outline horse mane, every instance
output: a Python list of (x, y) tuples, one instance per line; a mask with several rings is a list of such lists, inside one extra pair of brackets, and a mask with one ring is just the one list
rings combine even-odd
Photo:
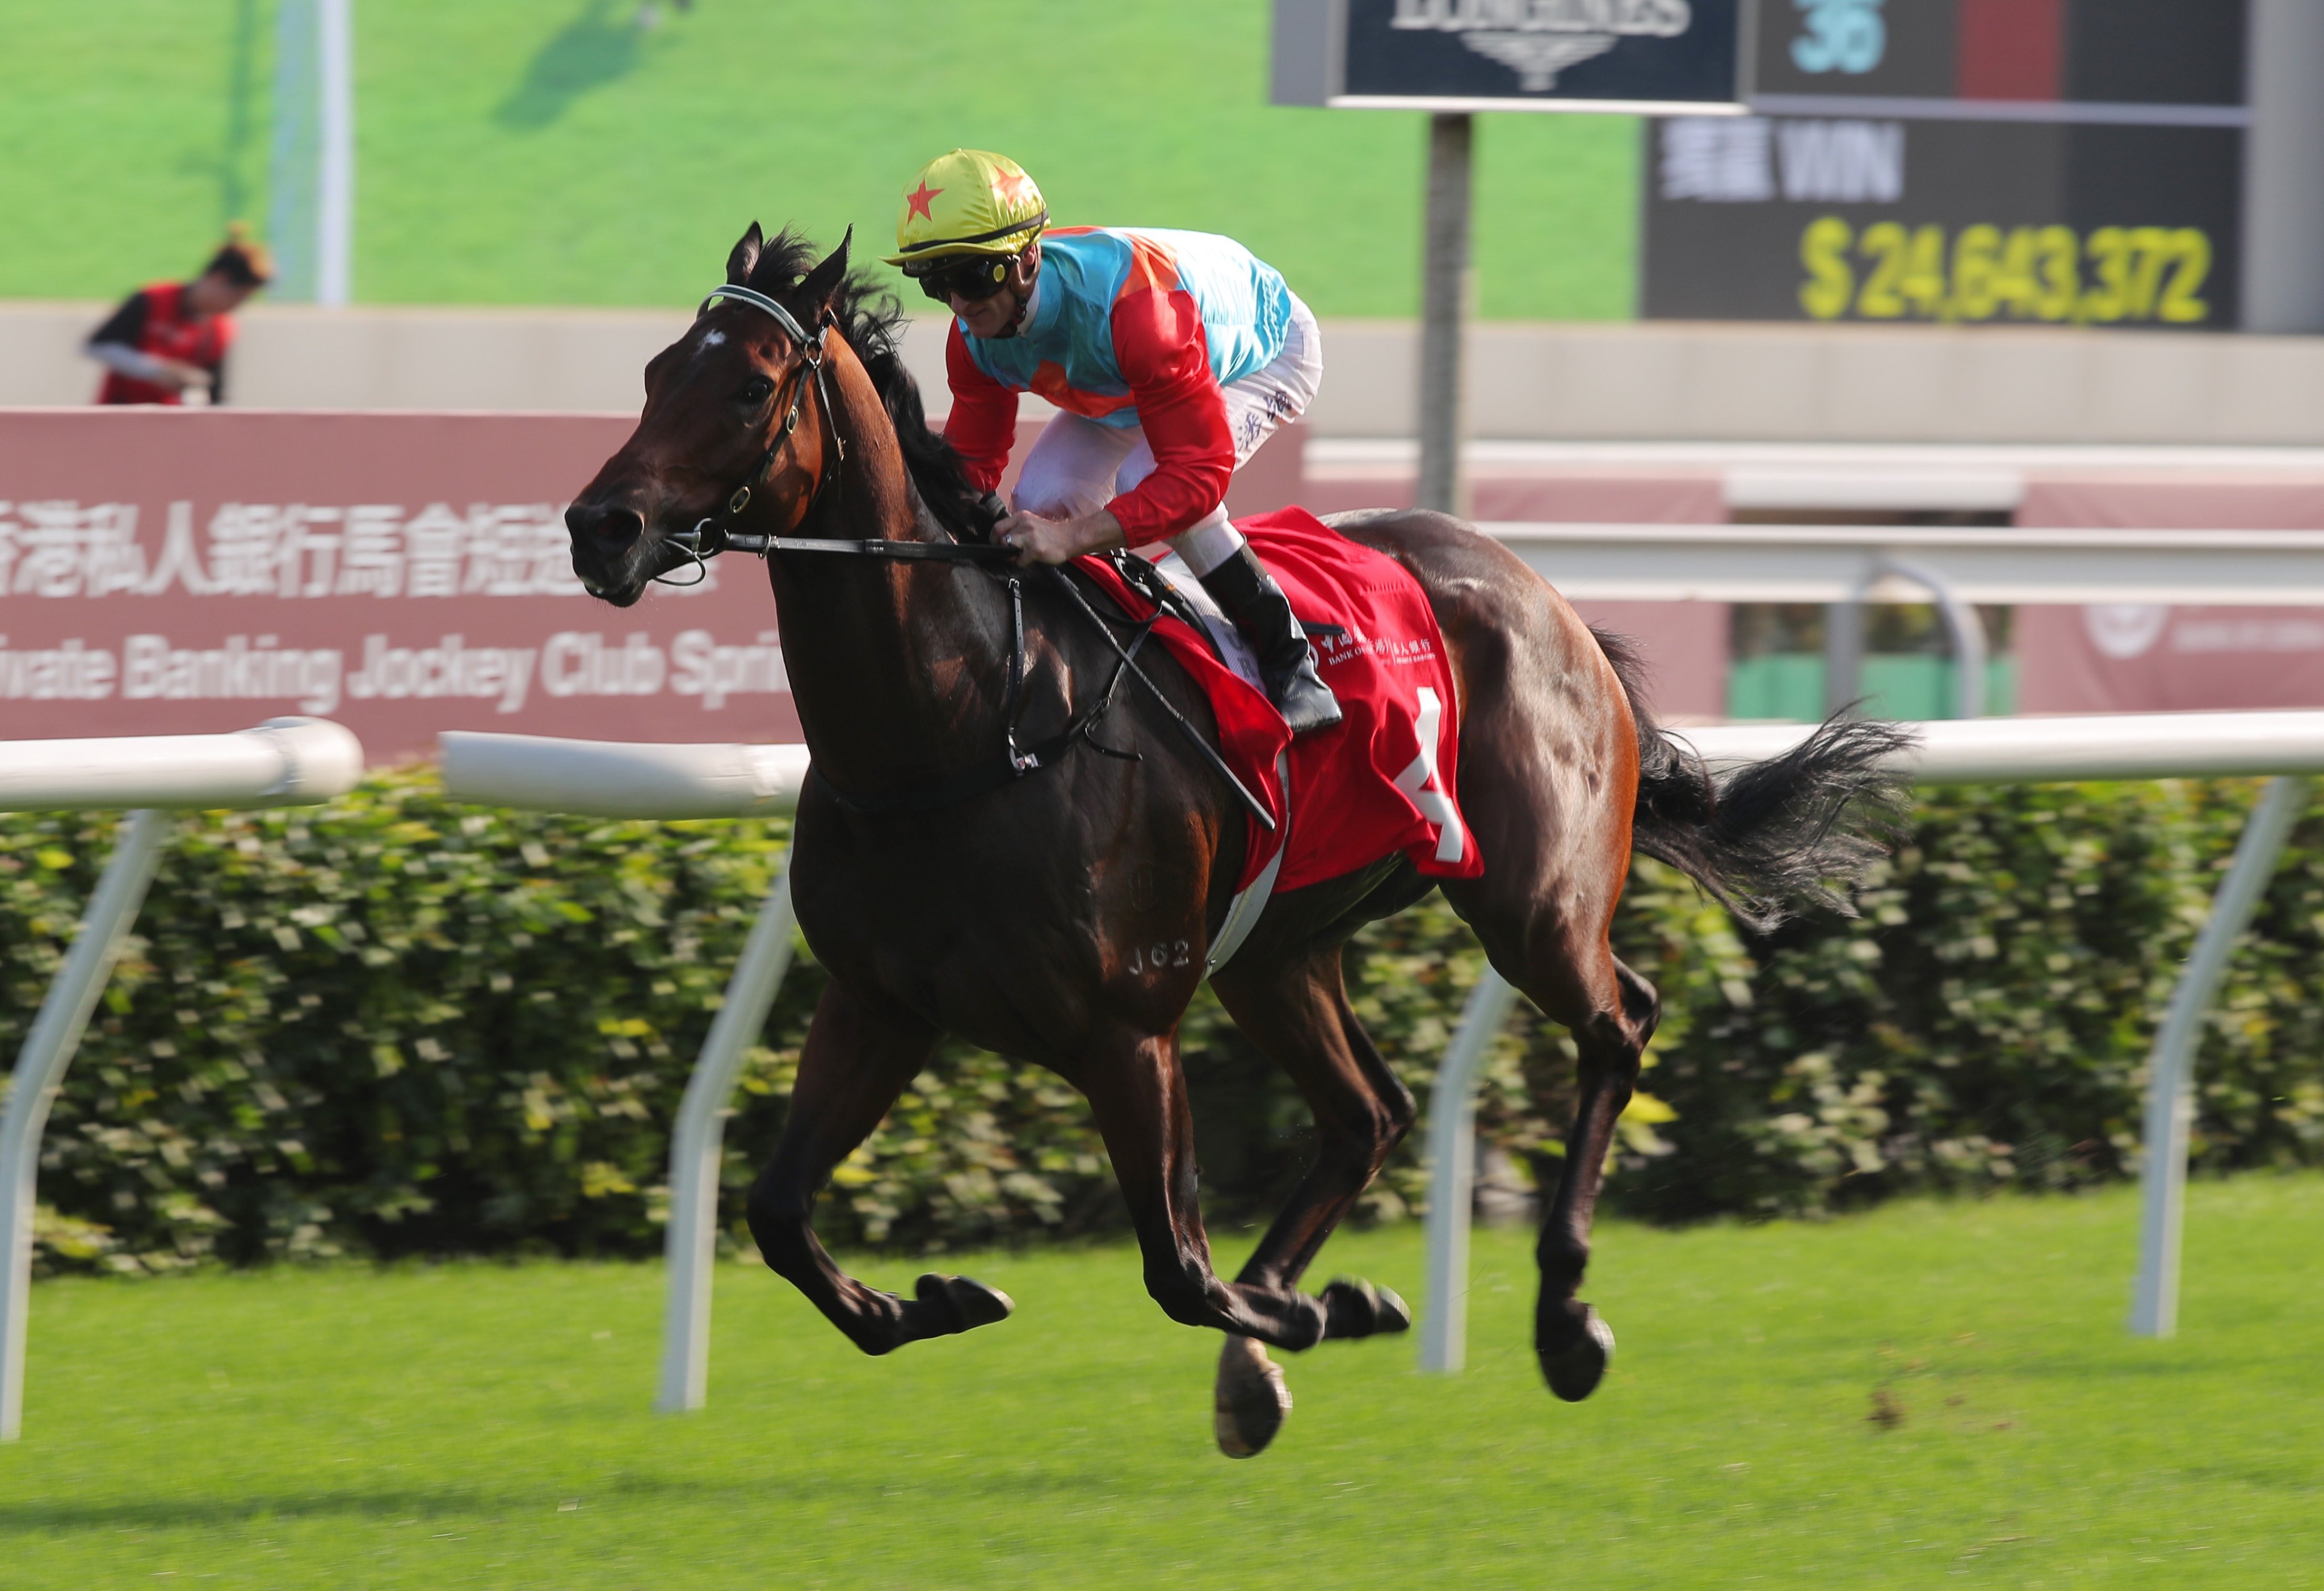
[[(945, 530), (964, 540), (984, 541), (996, 517), (991, 499), (969, 482), (964, 459), (927, 421), (919, 390), (900, 356), (899, 335), (908, 319), (898, 298), (867, 272), (851, 272), (839, 283), (830, 303), (841, 334), (864, 366), (896, 431), (909, 476), (925, 506)], [(745, 285), (771, 297), (783, 298), (798, 286), (815, 264), (820, 251), (802, 234), (787, 227), (767, 240)]]

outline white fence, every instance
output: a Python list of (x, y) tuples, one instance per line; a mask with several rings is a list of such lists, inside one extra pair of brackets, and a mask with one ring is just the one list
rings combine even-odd
[(2311, 606), (2324, 599), (2324, 531), (2273, 531), (1588, 523), (1505, 522), (1480, 525), (1572, 599), (1754, 602), (1845, 602), (1860, 597), (1866, 576), (1882, 563), (1908, 562), (1964, 602), (1997, 604), (2157, 603)]
[[(268, 807), (324, 800), (351, 789), (362, 772), (362, 750), (346, 730), (318, 720), (282, 719), (242, 735), (11, 744), (0, 766), (0, 809), (136, 808), (27, 1039), (0, 1126), (0, 1228), (9, 1246), (0, 1281), (6, 1355), (0, 1366), (0, 1441), (20, 1434), (32, 1224), (40, 1133), (57, 1087), (154, 870), (168, 823), (161, 808)], [(2172, 998), (2151, 1061), (2144, 1174), (2145, 1212), (2132, 1329), (2159, 1337), (2174, 1329), (2192, 1059), (2205, 1011), (2324, 761), (2324, 711), (1958, 721), (1921, 726), (1922, 744), (1899, 757), (1899, 769), (1923, 785), (2273, 774)], [(456, 800), (596, 816), (664, 819), (766, 816), (793, 810), (808, 768), (804, 747), (604, 743), (450, 732), (442, 736), (445, 784)], [(675, 1413), (704, 1404), (723, 1122), (745, 1050), (763, 1025), (791, 957), (788, 856), (761, 909), (691, 1076), (672, 1138), (668, 1300), (656, 1409)], [(1431, 1097), (1427, 1308), (1420, 1343), (1423, 1369), (1457, 1371), (1463, 1357), (1475, 1074), (1486, 1049), (1512, 1010), (1516, 991), (1489, 970), (1471, 996)], [(1780, 754), (1810, 732), (1806, 726), (1746, 726), (1690, 731), (1688, 737), (1714, 768)]]
[(363, 753), (355, 736), (337, 724), (285, 717), (248, 731), (227, 735), (12, 742), (0, 748), (0, 810), (123, 809), (132, 810), (76, 937), (23, 1045), (0, 1126), (0, 1442), (21, 1435), (33, 1219), (41, 1135), (60, 1082), (155, 871), (171, 825), (165, 809), (267, 808), (324, 801), (352, 789), (363, 772)]
[[(798, 745), (633, 745), (449, 731), (441, 735), (443, 777), (449, 794), (464, 802), (610, 817), (662, 819), (759, 817), (794, 810), (807, 769), (807, 749)], [(746, 1050), (765, 1022), (791, 957), (789, 853), (762, 906), (689, 1079), (672, 1137), (664, 1345), (655, 1408), (665, 1413), (702, 1408), (706, 1398), (723, 1124)]]
[[(2248, 712), (1956, 721), (1920, 725), (1921, 745), (1898, 757), (1897, 768), (1923, 785), (2274, 775), (2246, 828), (2196, 947), (2176, 986), (2150, 1059), (2143, 1177), (2144, 1210), (2130, 1328), (2142, 1335), (2164, 1337), (2175, 1330), (2187, 1141), (2192, 1113), (2191, 1066), (2202, 1021), (2236, 939), (2246, 928), (2310, 792), (2310, 776), (2324, 772), (2324, 712)], [(1475, 1080), (1483, 1053), (1511, 1012), (1516, 991), (1489, 969), (1471, 995), (1432, 1094), (1430, 1107), (1431, 1197), (1427, 1219), (1427, 1309), (1420, 1337), (1423, 1370), (1457, 1372), (1464, 1356)], [(1714, 768), (1759, 760), (1796, 745), (1812, 726), (1776, 725), (1698, 728), (1684, 735)]]

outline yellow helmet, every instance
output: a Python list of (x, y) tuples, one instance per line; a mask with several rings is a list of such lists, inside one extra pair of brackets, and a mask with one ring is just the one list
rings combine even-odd
[(974, 255), (1001, 256), (1016, 253), (1038, 237), (1049, 219), (1042, 195), (1031, 178), (1011, 160), (988, 152), (955, 149), (924, 165), (903, 199), (897, 223), (898, 254), (886, 257), (886, 264), (911, 269), (918, 262), (950, 256)]

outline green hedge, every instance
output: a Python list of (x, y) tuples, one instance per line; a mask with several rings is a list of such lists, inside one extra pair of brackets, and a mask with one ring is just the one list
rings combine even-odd
[[(52, 1116), (42, 1170), (41, 1263), (153, 1271), (205, 1260), (453, 1252), (651, 1253), (660, 1241), (668, 1122), (786, 837), (777, 823), (613, 824), (453, 807), (425, 772), (383, 775), (326, 809), (186, 818)], [(1756, 943), (1665, 868), (1640, 862), (1618, 930), (1624, 954), (1664, 988), (1666, 1012), (1610, 1189), (1618, 1206), (1658, 1218), (1820, 1210), (1914, 1187), (2070, 1186), (2135, 1164), (2145, 1044), (2255, 791), (2246, 782), (1944, 792), (1923, 803), (1909, 844), (1864, 893), (1860, 919), (1813, 918)], [(949, 1047), (839, 1178), (821, 1224), (833, 1240), (927, 1248), (1120, 1226), (1102, 1149), (1077, 1095), (1044, 1071)], [(2198, 1162), (2219, 1168), (2324, 1161), (2324, 1024), (2306, 990), (2324, 961), (2324, 823), (2301, 827), (2209, 1029), (2202, 1059)], [(1185, 1034), (1209, 1209), (1222, 1225), (1265, 1217), (1298, 1174), (1308, 1129), (1296, 1096), (1204, 997)], [(0, 1044), (14, 1053), (109, 848), (111, 819), (37, 814), (0, 820)], [(1440, 901), (1362, 935), (1349, 968), (1361, 1016), (1421, 1100), (1481, 957)], [(1563, 1037), (1528, 1014), (1496, 1048), (1479, 1114), (1484, 1133), (1536, 1172), (1553, 1171), (1572, 1066)], [(820, 969), (802, 955), (749, 1065), (727, 1143), (728, 1225), (740, 1239), (741, 1191), (774, 1142)], [(1371, 1216), (1401, 1215), (1420, 1198), (1416, 1133), (1367, 1198)]]

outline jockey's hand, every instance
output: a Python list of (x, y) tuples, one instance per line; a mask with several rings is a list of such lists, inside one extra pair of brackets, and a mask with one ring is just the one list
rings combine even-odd
[(1121, 527), (1110, 511), (1101, 509), (1094, 513), (1056, 521), (1020, 512), (1012, 513), (997, 524), (995, 533), (1000, 544), (1018, 550), (1019, 565), (1061, 564), (1081, 555), (1122, 546), (1125, 542)]

